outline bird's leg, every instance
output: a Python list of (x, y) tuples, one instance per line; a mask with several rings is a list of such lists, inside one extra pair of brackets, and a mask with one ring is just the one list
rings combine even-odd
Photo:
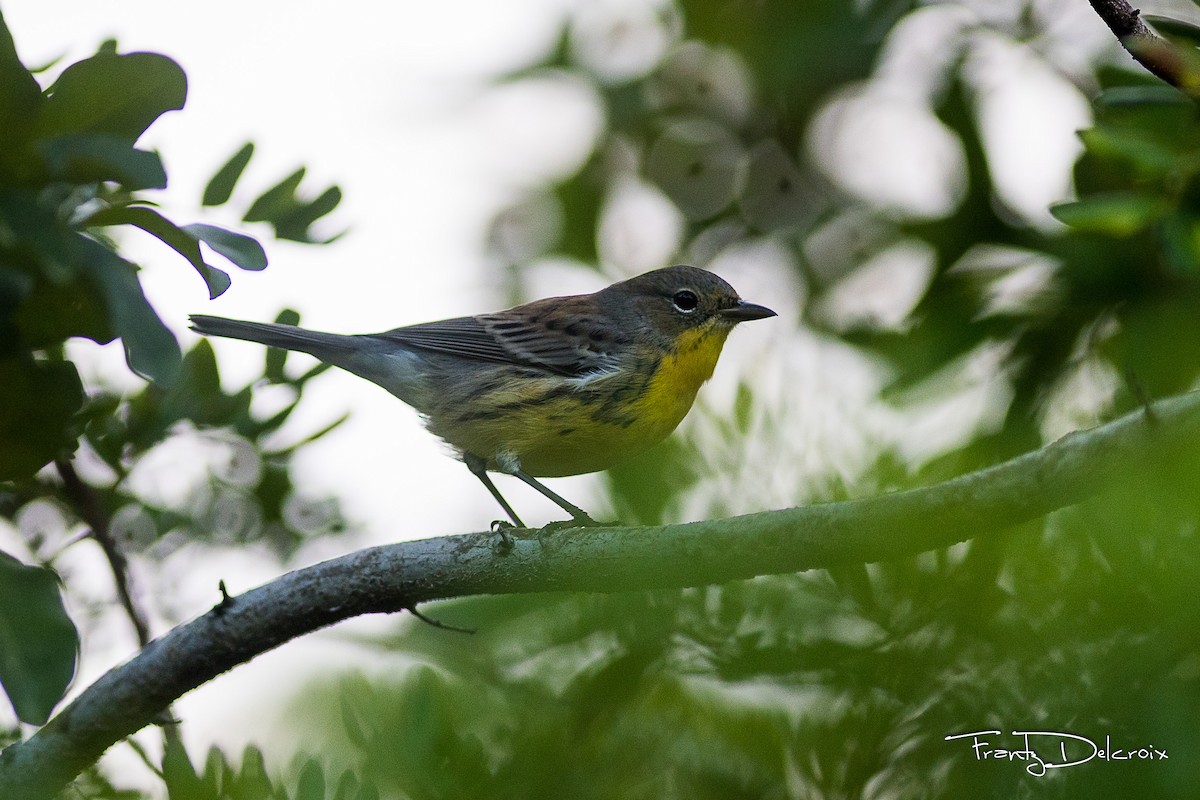
[(545, 496), (571, 515), (574, 523), (583, 526), (595, 526), (600, 525), (584, 511), (548, 488), (534, 478), (518, 468), (512, 474)]
[[(527, 528), (511, 506), (500, 493), (487, 474), (485, 460), (471, 453), (463, 453), (464, 462), (468, 468), (484, 485), (500, 505), (516, 527), (521, 528)], [(507, 537), (501, 527), (501, 537)]]

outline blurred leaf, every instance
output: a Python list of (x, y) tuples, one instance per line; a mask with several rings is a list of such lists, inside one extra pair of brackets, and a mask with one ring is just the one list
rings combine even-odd
[(219, 748), (214, 745), (209, 748), (205, 761), (203, 780), (206, 788), (223, 800), (229, 796), (227, 789), (235, 779), (235, 774), (232, 768)]
[(179, 736), (167, 736), (162, 761), (162, 775), (169, 800), (220, 800), (214, 788), (201, 779), (197, 774)]
[(128, 190), (136, 190), (166, 187), (167, 179), (163, 165), (157, 153), (135, 149), (128, 139), (108, 134), (76, 134), (40, 141), (39, 147), (51, 176), (56, 179), (79, 183), (98, 181), (115, 181)]
[(132, 371), (162, 386), (172, 385), (178, 376), (181, 362), (181, 351), (174, 336), (161, 321), (146, 299), (138, 280), (136, 268), (99, 243), (89, 239), (84, 239), (80, 243), (85, 255), (81, 263), (86, 274), (101, 296), (113, 329), (122, 340), (128, 365)]
[(226, 787), (226, 794), (233, 800), (262, 800), (276, 796), (267, 774), (264, 758), (261, 750), (252, 745), (248, 745), (243, 752), (241, 768), (232, 787)]
[(254, 151), (254, 146), (252, 142), (247, 142), (221, 167), (205, 187), (202, 200), (202, 206), (218, 206), (227, 202), (230, 198), (237, 182), (251, 159)]
[(28, 478), (51, 460), (74, 450), (76, 432), (72, 429), (71, 420), (83, 404), (83, 387), (74, 365), (68, 362), (37, 362), (30, 358), (0, 358), (0, 449), (0, 481)]
[(742, 435), (748, 433), (752, 419), (754, 404), (753, 389), (744, 381), (739, 383), (734, 406), (734, 420), (738, 433)]
[(33, 166), (28, 157), (25, 146), (32, 124), (43, 101), (40, 86), (20, 61), (11, 36), (2, 15), (0, 15), (0, 130), (4, 131), (5, 145), (0, 150), (0, 181), (4, 178), (6, 172), (25, 173)]
[(1106, 127), (1096, 127), (1079, 133), (1079, 137), (1090, 152), (1102, 157), (1126, 160), (1149, 175), (1160, 175), (1179, 167), (1179, 155), (1169, 147), (1159, 142), (1152, 132), (1137, 129), (1127, 130), (1118, 130)]
[(1134, 302), (1122, 317), (1122, 326), (1103, 343), (1101, 349), (1121, 371), (1134, 375), (1150, 397), (1159, 397), (1190, 390), (1200, 374), (1200, 290), (1194, 288), (1186, 292)]
[(759, 142), (750, 149), (738, 201), (743, 217), (757, 230), (772, 231), (797, 228), (811, 219), (819, 202), (813, 198), (815, 192), (794, 161), (775, 140), (768, 139)]
[(1169, 216), (1162, 228), (1162, 241), (1164, 253), (1169, 261), (1180, 274), (1194, 278), (1200, 278), (1200, 218), (1194, 214), (1179, 211)]
[(252, 237), (212, 225), (198, 223), (182, 226), (181, 229), (198, 241), (202, 241), (237, 266), (245, 270), (259, 271), (267, 267), (267, 256), (261, 244)]
[(108, 133), (134, 142), (162, 113), (183, 108), (186, 99), (187, 85), (185, 73), (173, 60), (153, 52), (121, 55), (102, 52), (68, 66), (49, 89), (47, 101), (37, 125), (37, 136), (44, 138), (80, 133)]
[(24, 565), (5, 553), (0, 552), (0, 682), (8, 696), (19, 719), (28, 724), (43, 725), (62, 698), (74, 675), (79, 645), (78, 634), (63, 605), (58, 577), (48, 569)]
[(734, 132), (708, 119), (689, 119), (672, 124), (654, 141), (646, 158), (646, 176), (661, 188), (690, 220), (704, 220), (714, 216), (730, 205), (734, 198), (745, 153)]
[(698, 478), (695, 466), (696, 461), (691, 445), (677, 437), (671, 437), (639, 456), (616, 465), (604, 473), (618, 518), (627, 524), (656, 525), (672, 521), (671, 515), (677, 500), (687, 488), (695, 484)]
[(0, 187), (0, 252), (7, 255), (5, 267), (26, 265), (26, 271), (58, 284), (64, 284), (72, 280), (77, 273), (76, 264), (79, 258), (73, 231), (59, 219), (52, 208), (47, 208), (32, 191)]
[(1121, 237), (1131, 235), (1141, 230), (1163, 216), (1168, 210), (1167, 204), (1160, 198), (1151, 195), (1135, 193), (1112, 193), (1104, 195), (1092, 195), (1077, 201), (1053, 205), (1050, 210), (1058, 220), (1078, 230)]
[(356, 777), (352, 771), (347, 768), (342, 774), (337, 783), (333, 796), (333, 800), (356, 800), (360, 792), (360, 786)]
[(601, 203), (602, 184), (597, 177), (597, 164), (590, 163), (574, 175), (553, 187), (553, 194), (562, 209), (563, 230), (556, 251), (586, 264), (597, 263), (597, 236)]
[(243, 218), (245, 222), (268, 221), (285, 215), (294, 209), (296, 201), (296, 192), (306, 173), (306, 169), (301, 167), (275, 185), (264, 192), (257, 198), (248, 210)]
[(1141, 14), (1141, 19), (1147, 22), (1161, 34), (1191, 46), (1200, 46), (1200, 27), (1182, 20), (1151, 14)]
[(1181, 92), (1172, 86), (1158, 84), (1142, 86), (1122, 86), (1105, 89), (1094, 101), (1099, 108), (1110, 108), (1166, 105), (1170, 106), (1187, 105), (1192, 102)]
[[(309, 229), (315, 221), (333, 211), (340, 202), (342, 196), (339, 187), (332, 186), (310, 201), (300, 198), (297, 191), (306, 171), (301, 167), (256, 199), (243, 217), (245, 222), (267, 222), (272, 225), (278, 238), (302, 242), (316, 242)], [(323, 240), (328, 244), (332, 239)]]
[(299, 776), (297, 790), (293, 797), (297, 800), (325, 800), (325, 776), (320, 764), (315, 760), (310, 758), (304, 763)]
[(90, 225), (105, 226), (128, 224), (137, 227), (156, 237), (187, 259), (204, 280), (209, 289), (210, 299), (215, 298), (227, 290), (231, 282), (226, 273), (207, 264), (204, 260), (197, 239), (151, 208), (130, 205), (105, 209), (93, 214), (88, 221)]

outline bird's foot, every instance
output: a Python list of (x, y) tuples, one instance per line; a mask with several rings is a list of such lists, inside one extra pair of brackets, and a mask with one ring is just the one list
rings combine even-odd
[(490, 526), (491, 533), (498, 535), (498, 539), (495, 546), (496, 550), (503, 554), (511, 552), (515, 545), (511, 531), (517, 529), (514, 524), (506, 520), (493, 520)]
[(576, 528), (599, 527), (603, 527), (608, 523), (602, 523), (595, 520), (584, 512), (581, 511), (570, 520), (552, 521), (538, 530), (538, 538), (562, 530)]

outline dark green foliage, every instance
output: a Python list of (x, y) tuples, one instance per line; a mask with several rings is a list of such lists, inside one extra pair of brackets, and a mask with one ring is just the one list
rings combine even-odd
[(348, 770), (328, 779), (320, 761), (314, 758), (298, 758), (298, 776), (295, 781), (274, 779), (269, 775), (263, 754), (258, 748), (251, 746), (243, 751), (240, 769), (231, 763), (222, 751), (214, 747), (209, 750), (202, 772), (195, 767), (176, 736), (168, 740), (163, 759), (162, 772), (170, 800), (377, 800), (379, 795), (372, 785)]
[[(378, 645), (401, 653), (394, 678), (347, 677), (304, 694), (305, 746), (343, 754), (344, 763), (397, 797), (461, 797), (680, 798), (870, 796), (882, 787), (897, 798), (1140, 796), (1191, 797), (1197, 785), (1192, 743), (1200, 736), (1194, 633), (1200, 613), (1192, 588), (1200, 572), (1193, 532), (1177, 523), (1200, 512), (1193, 486), (1200, 476), (1196, 453), (1176, 453), (1132, 473), (1126, 488), (1003, 537), (868, 569), (860, 596), (823, 573), (765, 578), (721, 587), (615, 596), (546, 595), (462, 600), (426, 606), (423, 612), (445, 623), (478, 629), (467, 637), (410, 621)], [(1152, 745), (1169, 753), (1167, 762), (1093, 762), (1034, 778), (1018, 763), (976, 761), (964, 742), (946, 742), (944, 736), (992, 729), (1005, 731), (994, 744), (1016, 749), (1011, 730), (1063, 731), (1134, 750)], [(1046, 762), (1057, 756), (1055, 745), (1039, 747)]]
[[(290, 396), (266, 415), (251, 412), (251, 385), (225, 393), (211, 348), (203, 342), (186, 354), (144, 295), (137, 266), (120, 254), (119, 232), (134, 226), (158, 238), (192, 264), (215, 297), (230, 286), (229, 274), (208, 264), (205, 246), (241, 269), (262, 270), (268, 262), (263, 247), (250, 237), (209, 224), (178, 225), (159, 212), (145, 190), (163, 188), (168, 180), (158, 154), (134, 147), (139, 137), (164, 113), (184, 107), (186, 76), (172, 59), (153, 53), (120, 54), (114, 41), (105, 43), (94, 56), (67, 66), (45, 90), (19, 60), (6, 26), (0, 17), (0, 309), (0, 518), (26, 536), (30, 567), (0, 552), (0, 682), (21, 721), (43, 724), (74, 676), (78, 640), (51, 567), (63, 549), (86, 535), (101, 539), (114, 556), (112, 570), (124, 570), (122, 552), (163, 555), (185, 540), (221, 544), (261, 541), (284, 557), (310, 536), (339, 531), (344, 525), (334, 502), (310, 500), (292, 484), (291, 454), (341, 422), (303, 436), (280, 439), (279, 431), (298, 404), (303, 387), (320, 369), (294, 378), (275, 359), (266, 378)], [(224, 444), (227, 461), (210, 469), (193, 497), (181, 504), (141, 496), (128, 480), (147, 455), (187, 435)], [(103, 344), (120, 338), (130, 369), (150, 381), (140, 390), (124, 394), (99, 386), (84, 386), (63, 345), (78, 336)], [(53, 529), (21, 530), (22, 514), (39, 507), (57, 510)], [(81, 447), (109, 476), (81, 481), (70, 464)], [(76, 787), (87, 796), (125, 796), (92, 771)], [(210, 193), (230, 190), (250, 154), (249, 147), (214, 182)], [(308, 223), (291, 222), (296, 233), (333, 207), (326, 201), (319, 214), (309, 210)]]
[(9, 480), (28, 475), (61, 453), (72, 451), (77, 434), (73, 419), (83, 403), (83, 395), (78, 374), (71, 363), (46, 363), (20, 359), (16, 356), (0, 360), (0, 384), (6, 388), (0, 395), (0, 438), (10, 443), (0, 456), (0, 480)]
[[(262, 192), (249, 206), (242, 219), (247, 222), (266, 222), (273, 227), (276, 238), (309, 243), (331, 243), (342, 233), (319, 241), (311, 230), (311, 226), (334, 210), (340, 203), (342, 196), (340, 188), (335, 185), (328, 188), (311, 200), (301, 197), (298, 191), (307, 169), (301, 167), (275, 185)], [(222, 205), (229, 201), (238, 182), (253, 156), (254, 144), (248, 142), (221, 167), (205, 188), (202, 203), (207, 206)], [(205, 240), (215, 249), (245, 269), (263, 268), (248, 265), (222, 251), (219, 246), (228, 242)]]
[[(314, 199), (306, 200), (297, 193), (306, 171), (303, 166), (276, 185), (268, 189), (253, 202), (243, 217), (245, 222), (267, 222), (273, 226), (277, 238), (305, 242), (316, 242), (309, 229), (317, 220), (333, 211), (341, 200), (341, 190), (336, 186), (329, 187)], [(324, 240), (327, 244), (337, 236)]]
[(202, 204), (206, 206), (222, 205), (228, 201), (232, 195), (235, 186), (249, 162), (254, 152), (254, 144), (248, 141), (239, 151), (232, 156), (228, 162), (219, 169), (205, 188), (202, 199)]
[(79, 637), (63, 606), (57, 577), (51, 570), (25, 565), (0, 551), (0, 683), (21, 722), (37, 725), (45, 723), (74, 676)]

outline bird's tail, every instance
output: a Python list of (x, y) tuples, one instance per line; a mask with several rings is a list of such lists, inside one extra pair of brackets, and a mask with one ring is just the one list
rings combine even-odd
[(194, 330), (202, 334), (251, 341), (274, 347), (307, 353), (326, 363), (332, 364), (376, 383), (418, 410), (428, 408), (431, 398), (424, 361), (417, 355), (396, 343), (371, 336), (326, 333), (283, 324), (242, 321), (204, 315), (192, 315), (190, 319)]
[(340, 365), (342, 359), (337, 357), (353, 349), (354, 336), (320, 332), (289, 325), (235, 320), (207, 315), (192, 315), (190, 318), (192, 329), (204, 335), (231, 338), (255, 342), (274, 347), (307, 353), (321, 360)]

